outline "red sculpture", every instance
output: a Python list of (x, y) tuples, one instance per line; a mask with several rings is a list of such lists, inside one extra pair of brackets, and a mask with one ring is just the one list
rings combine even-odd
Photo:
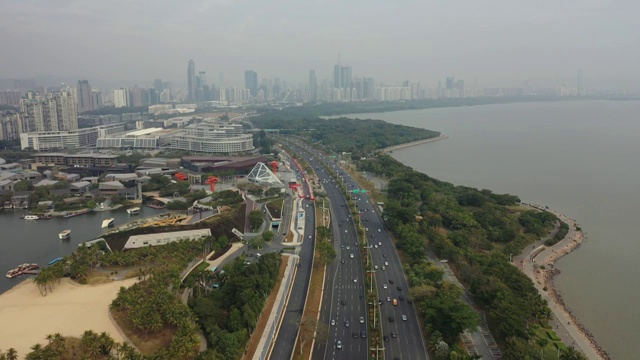
[(274, 161), (270, 162), (270, 163), (272, 170), (273, 173), (277, 173), (278, 167), (278, 163), (277, 161)]
[(220, 180), (218, 177), (214, 176), (209, 176), (206, 182), (208, 184), (210, 184), (210, 188), (211, 192), (214, 192), (215, 190), (215, 184)]
[(183, 173), (176, 173), (175, 176), (179, 181), (186, 181), (188, 179), (188, 175), (187, 175)]

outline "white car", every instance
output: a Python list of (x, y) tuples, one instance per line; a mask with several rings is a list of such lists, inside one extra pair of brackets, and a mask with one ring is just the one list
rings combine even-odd
[(353, 281), (355, 283), (357, 283), (357, 278), (354, 278)]
[(378, 246), (377, 243), (376, 245), (375, 243), (374, 248), (376, 248), (377, 250)]
[(382, 246), (382, 242), (379, 242), (378, 245), (381, 246)]
[(374, 268), (376, 270), (378, 270), (378, 265), (375, 265)]
[(336, 322), (335, 319), (332, 319), (331, 322), (331, 326), (335, 326)]
[(388, 288), (388, 285), (387, 284), (383, 284), (383, 288), (386, 289)]
[(354, 253), (350, 254), (350, 258), (354, 258), (354, 254), (352, 254)]
[(405, 321), (407, 321), (407, 316), (403, 314), (402, 316), (402, 320)]
[(381, 229), (378, 229), (378, 232), (381, 232)]
[(388, 262), (384, 262), (385, 267), (386, 266), (389, 266)]
[(342, 349), (342, 342), (339, 340), (338, 339), (336, 346), (337, 349)]
[(363, 324), (364, 322), (364, 317), (360, 317), (360, 323)]

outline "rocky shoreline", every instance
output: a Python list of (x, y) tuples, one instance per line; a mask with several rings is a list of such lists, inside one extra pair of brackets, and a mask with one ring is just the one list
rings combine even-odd
[(568, 224), (571, 230), (562, 241), (555, 245), (562, 247), (553, 250), (553, 252), (536, 264), (543, 266), (534, 266), (534, 273), (535, 281), (546, 289), (547, 293), (554, 303), (559, 306), (570, 321), (587, 340), (594, 351), (604, 360), (611, 360), (610, 355), (597, 342), (593, 334), (583, 325), (566, 304), (554, 285), (554, 277), (562, 272), (554, 266), (557, 260), (580, 247), (584, 239), (584, 234), (574, 220), (570, 219), (563, 215), (537, 205), (529, 205), (537, 209), (550, 212), (557, 216), (560, 220)]

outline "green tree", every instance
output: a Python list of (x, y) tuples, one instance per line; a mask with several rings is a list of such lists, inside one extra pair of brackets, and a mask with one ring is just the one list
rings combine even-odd
[(320, 258), (325, 265), (329, 265), (332, 261), (333, 262), (337, 255), (335, 249), (331, 243), (327, 242), (316, 242), (316, 247), (319, 253), (320, 257)]
[(275, 235), (274, 234), (272, 231), (267, 230), (262, 233), (262, 239), (267, 242), (271, 242), (273, 239)]
[(20, 180), (22, 181), (18, 181), (14, 186), (14, 191), (18, 192), (19, 191), (30, 191), (34, 189), (33, 185), (30, 181), (26, 180)]
[(249, 246), (252, 248), (259, 250), (263, 248), (266, 245), (264, 239), (263, 241), (262, 237), (255, 237), (249, 241)]
[(263, 215), (261, 211), (259, 210), (252, 210), (249, 214), (249, 223), (250, 227), (252, 230), (256, 230), (262, 225), (263, 221)]
[(425, 316), (425, 326), (429, 328), (436, 329), (441, 333), (444, 340), (448, 343), (454, 343), (460, 334), (467, 329), (473, 331), (478, 325), (478, 314), (461, 300), (462, 289), (451, 283), (445, 282), (442, 287), (432, 299), (424, 299), (420, 304)]
[(317, 227), (316, 228), (316, 232), (318, 240), (322, 241), (320, 242), (330, 239), (331, 234), (331, 230), (327, 227), (323, 226), (319, 226)]

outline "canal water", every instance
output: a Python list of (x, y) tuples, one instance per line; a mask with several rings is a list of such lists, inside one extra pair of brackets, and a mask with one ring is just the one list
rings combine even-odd
[[(10, 280), (4, 276), (7, 271), (22, 263), (36, 263), (43, 266), (53, 259), (71, 254), (79, 244), (99, 237), (109, 229), (101, 229), (102, 220), (109, 218), (114, 218), (115, 227), (136, 219), (162, 214), (165, 210), (142, 207), (139, 215), (130, 215), (123, 209), (100, 212), (94, 212), (67, 219), (59, 217), (48, 220), (24, 220), (19, 217), (28, 213), (23, 210), (0, 210), (0, 294), (24, 280), (27, 276), (20, 276)], [(71, 237), (66, 240), (60, 240), (57, 235), (64, 229), (71, 229)]]

